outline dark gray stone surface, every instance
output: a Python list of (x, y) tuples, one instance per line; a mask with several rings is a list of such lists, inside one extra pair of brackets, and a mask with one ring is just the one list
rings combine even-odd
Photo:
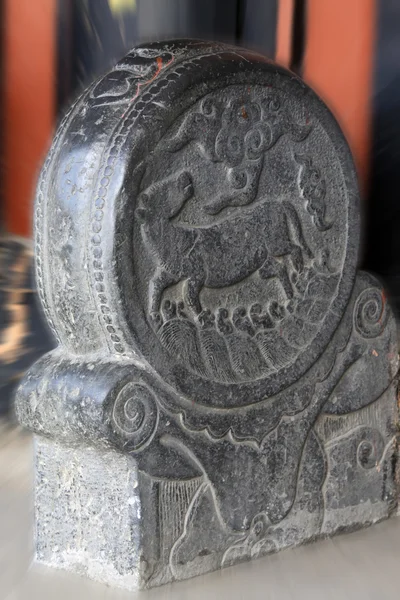
[(37, 434), (37, 558), (48, 564), (87, 573), (91, 577), (133, 589), (185, 578), (340, 531), (360, 527), (389, 516), (396, 506), (397, 411), (396, 382), (398, 359), (395, 322), (381, 285), (369, 274), (356, 271), (359, 233), (358, 193), (354, 168), (346, 142), (329, 111), (309, 88), (292, 74), (253, 53), (220, 44), (183, 40), (135, 48), (76, 102), (60, 126), (39, 180), (35, 212), (37, 281), (45, 314), (59, 341), (59, 347), (34, 364), (18, 391), (19, 420)]

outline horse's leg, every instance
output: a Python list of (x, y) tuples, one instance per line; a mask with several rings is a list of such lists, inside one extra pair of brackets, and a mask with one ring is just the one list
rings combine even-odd
[(202, 312), (202, 308), (199, 297), (201, 290), (204, 285), (204, 276), (199, 273), (194, 273), (187, 281), (187, 286), (186, 295), (187, 303), (190, 309), (193, 310), (196, 315), (198, 315)]
[(285, 257), (284, 260), (283, 264), (279, 264), (280, 269), (279, 272), (279, 276), (280, 280), (285, 292), (288, 299), (292, 299), (294, 294), (293, 287), (292, 283), (290, 279), (286, 262)]
[(286, 222), (290, 222), (291, 227), (294, 231), (297, 244), (301, 247), (303, 256), (305, 256), (309, 259), (314, 259), (313, 254), (305, 238), (301, 222), (299, 218), (296, 210), (293, 205), (289, 202), (283, 202), (282, 205), (286, 212)]
[(288, 263), (290, 258), (294, 268), (299, 273), (303, 271), (304, 265), (303, 249), (292, 241), (287, 210), (285, 206), (275, 204), (271, 206), (271, 219), (274, 230), (279, 232), (279, 235), (273, 236), (268, 242), (268, 248), (272, 257), (278, 257), (283, 259), (283, 263), (278, 263), (279, 275), (282, 285), (288, 298), (292, 298), (294, 294), (293, 286), (289, 274), (289, 267)]
[(300, 273), (303, 271), (304, 267), (304, 263), (303, 252), (302, 248), (298, 245), (293, 243), (290, 252), (291, 259), (294, 267), (297, 272)]
[[(288, 299), (292, 299), (294, 294), (293, 287), (289, 276), (286, 257), (291, 251), (293, 244), (290, 238), (290, 234), (286, 214), (282, 206), (277, 203), (274, 203), (269, 206), (272, 229), (275, 234), (268, 241), (268, 246), (269, 256), (263, 265), (260, 270), (260, 275), (264, 278), (277, 276), (280, 281)], [(282, 262), (277, 261), (277, 257), (281, 258)]]
[(160, 308), (161, 300), (164, 290), (169, 286), (177, 282), (178, 280), (165, 270), (158, 268), (151, 279), (149, 285), (149, 315), (154, 322), (160, 321)]
[(286, 265), (279, 262), (273, 257), (268, 257), (259, 270), (259, 274), (262, 279), (269, 279), (275, 277), (277, 277), (280, 281), (288, 298), (291, 299), (293, 296), (293, 290), (291, 282), (288, 273)]

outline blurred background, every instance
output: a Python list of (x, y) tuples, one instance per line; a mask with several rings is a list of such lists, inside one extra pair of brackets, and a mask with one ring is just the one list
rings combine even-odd
[(0, 414), (12, 416), (12, 396), (20, 378), (28, 366), (54, 344), (37, 304), (32, 268), (32, 243), (31, 216), (35, 184), (40, 167), (58, 122), (73, 99), (94, 79), (109, 69), (112, 64), (137, 42), (173, 37), (193, 37), (221, 40), (255, 49), (294, 71), (316, 90), (336, 116), (352, 149), (359, 177), (365, 223), (361, 265), (382, 276), (398, 310), (400, 305), (400, 205), (398, 198), (400, 176), (400, 0), (0, 0), (1, 22), (0, 71), (0, 166)]

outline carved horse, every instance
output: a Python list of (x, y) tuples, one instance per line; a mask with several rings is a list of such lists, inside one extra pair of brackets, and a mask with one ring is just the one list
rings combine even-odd
[[(293, 206), (288, 202), (269, 201), (259, 202), (241, 208), (218, 223), (191, 229), (174, 219), (185, 203), (194, 194), (191, 175), (185, 171), (176, 176), (165, 179), (148, 187), (140, 196), (136, 216), (140, 223), (144, 243), (155, 258), (156, 268), (151, 278), (149, 288), (149, 313), (152, 318), (158, 319), (161, 301), (164, 290), (171, 285), (186, 281), (186, 303), (197, 316), (202, 312), (199, 296), (203, 286), (214, 288), (227, 287), (239, 282), (257, 271), (263, 280), (278, 276), (288, 298), (293, 297), (293, 289), (289, 275), (288, 257), (297, 272), (301, 272), (304, 265), (304, 255), (312, 259), (312, 254), (304, 238), (299, 218)], [(291, 238), (294, 231), (296, 242)]]

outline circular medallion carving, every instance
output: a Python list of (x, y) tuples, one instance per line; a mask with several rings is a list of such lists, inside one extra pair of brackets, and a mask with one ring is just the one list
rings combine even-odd
[[(250, 51), (207, 42), (179, 40), (139, 46), (118, 62), (114, 69), (93, 85), (77, 101), (59, 131), (44, 170), (37, 201), (37, 271), (42, 300), (61, 343), (76, 355), (107, 350), (114, 356), (144, 360), (178, 396), (207, 407), (236, 408), (270, 398), (300, 379), (324, 351), (342, 318), (354, 284), (359, 236), (358, 191), (351, 155), (338, 126), (324, 104), (299, 78)], [(375, 335), (375, 314), (370, 306), (358, 310), (355, 327), (360, 334)], [(143, 411), (127, 405), (124, 419), (135, 425), (145, 421)]]
[[(183, 58), (176, 65), (171, 57), (160, 75), (154, 75), (144, 93), (130, 103), (113, 133), (103, 160), (106, 169), (112, 156), (114, 171), (100, 172), (98, 182), (117, 197), (114, 207), (116, 223), (113, 257), (121, 300), (116, 311), (130, 332), (117, 341), (119, 347), (134, 346), (173, 389), (203, 405), (237, 407), (263, 400), (295, 382), (311, 367), (330, 341), (344, 311), (354, 282), (358, 241), (357, 188), (350, 154), (337, 124), (320, 100), (293, 75), (249, 53), (246, 62), (229, 47), (211, 54)], [(99, 243), (99, 266), (108, 246)]]

